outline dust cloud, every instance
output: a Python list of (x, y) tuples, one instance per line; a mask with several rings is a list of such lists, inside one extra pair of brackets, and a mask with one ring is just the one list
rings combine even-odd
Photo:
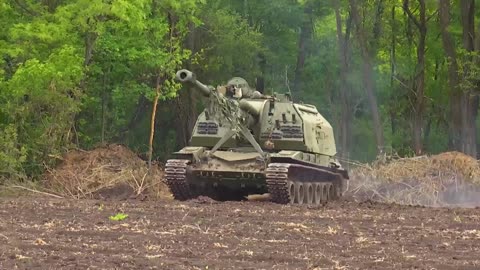
[(370, 165), (360, 165), (350, 170), (351, 179), (346, 194), (356, 200), (371, 200), (388, 203), (393, 203), (405, 205), (417, 205), (431, 207), (458, 207), (467, 208), (480, 207), (480, 165), (476, 159), (458, 152), (446, 152), (438, 155), (409, 158), (401, 158), (387, 162), (377, 163)]

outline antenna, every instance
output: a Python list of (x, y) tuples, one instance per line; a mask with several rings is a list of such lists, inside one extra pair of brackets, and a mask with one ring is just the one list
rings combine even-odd
[(285, 83), (288, 90), (288, 94), (289, 94), (291, 100), (293, 101), (293, 98), (291, 90), (289, 85), (288, 74), (288, 65), (286, 65), (285, 68)]

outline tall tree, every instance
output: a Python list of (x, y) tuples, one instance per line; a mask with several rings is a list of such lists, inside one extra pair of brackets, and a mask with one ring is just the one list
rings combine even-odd
[[(373, 60), (374, 54), (369, 46), (369, 42), (365, 28), (362, 22), (358, 8), (358, 3), (354, 0), (349, 0), (351, 11), (351, 16), (356, 28), (357, 39), (359, 44), (363, 65), (363, 83), (367, 96), (373, 121), (374, 131), (377, 147), (377, 153), (383, 153), (385, 144), (384, 139), (383, 128), (380, 113), (378, 108), (377, 99), (375, 91), (375, 83), (373, 75)], [(379, 31), (374, 27), (374, 33), (378, 35)], [(378, 24), (374, 23), (374, 26)]]
[(295, 92), (297, 92), (300, 97), (303, 91), (302, 86), (302, 76), (305, 66), (305, 61), (309, 52), (309, 45), (312, 37), (313, 21), (312, 14), (313, 16), (313, 9), (311, 1), (306, 1), (304, 5), (304, 9), (303, 20), (300, 29), (298, 44), (297, 61), (295, 70), (294, 85), (293, 87)]
[(462, 73), (464, 79), (467, 83), (462, 85), (461, 88), (463, 93), (462, 98), (462, 124), (464, 129), (464, 133), (462, 137), (463, 145), (463, 152), (477, 158), (477, 145), (476, 140), (477, 136), (476, 127), (476, 119), (478, 114), (479, 100), (478, 92), (480, 87), (479, 80), (477, 77), (478, 71), (479, 58), (478, 54), (480, 51), (479, 43), (475, 44), (478, 39), (478, 33), (475, 32), (475, 0), (460, 0), (460, 7), (461, 11), (460, 14), (463, 31), (462, 36), (463, 46), (466, 51)]
[(347, 75), (350, 71), (349, 62), (350, 47), (349, 42), (351, 27), (351, 17), (349, 13), (346, 23), (345, 35), (343, 32), (342, 19), (340, 12), (340, 0), (334, 0), (334, 6), (336, 21), (336, 25), (338, 48), (338, 57), (340, 65), (340, 89), (341, 105), (340, 128), (341, 150), (342, 148), (343, 153), (348, 155), (350, 149), (352, 118), (352, 105), (350, 100), (349, 89), (350, 85), (348, 84)]
[(415, 70), (413, 89), (414, 93), (414, 106), (412, 115), (413, 129), (413, 147), (416, 154), (421, 156), (423, 147), (422, 142), (422, 130), (424, 125), (423, 122), (425, 107), (424, 95), (425, 91), (425, 53), (426, 43), (427, 27), (425, 0), (418, 0), (419, 4), (419, 17), (417, 18), (410, 9), (409, 0), (403, 0), (403, 8), (409, 18), (414, 24), (418, 31), (419, 35), (416, 51), (417, 63)]
[(464, 82), (470, 82), (475, 79), (470, 77), (472, 70), (475, 66), (471, 65), (473, 57), (472, 53), (475, 49), (474, 43), (475, 39), (474, 22), (474, 14), (475, 8), (473, 0), (461, 0), (460, 5), (460, 12), (463, 36), (462, 41), (466, 54), (465, 60), (459, 59), (456, 49), (454, 38), (448, 29), (451, 21), (450, 15), (451, 10), (449, 1), (439, 1), (439, 16), (444, 49), (448, 58), (448, 71), (450, 91), (450, 129), (452, 143), (452, 147), (457, 150), (476, 157), (477, 153), (476, 144), (476, 120), (478, 109), (478, 96), (473, 94), (478, 85), (474, 83), (461, 84)]

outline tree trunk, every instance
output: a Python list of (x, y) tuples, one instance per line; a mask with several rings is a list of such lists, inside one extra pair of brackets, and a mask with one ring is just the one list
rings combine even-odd
[[(470, 71), (467, 66), (462, 70), (462, 74), (459, 76), (459, 66), (454, 44), (453, 39), (447, 29), (450, 22), (450, 1), (439, 1), (439, 11), (442, 39), (445, 51), (449, 60), (448, 70), (449, 78), (451, 110), (450, 115), (452, 145), (456, 151), (460, 151), (471, 156), (476, 157), (477, 153), (476, 140), (476, 120), (478, 109), (478, 95), (471, 95), (473, 91), (478, 90), (478, 84), (475, 89), (462, 89), (460, 85), (460, 80), (473, 80), (468, 77)], [(472, 52), (475, 50), (474, 13), (474, 0), (460, 0), (461, 16), (461, 20), (463, 32), (463, 47), (468, 52)], [(464, 61), (473, 61), (470, 56)]]
[(48, 11), (48, 12), (53, 13), (57, 7), (60, 3), (62, 1), (56, 0), (43, 0), (42, 2), (46, 7), (47, 5)]
[(265, 89), (265, 82), (264, 77), (266, 73), (266, 66), (267, 64), (265, 55), (263, 53), (259, 53), (258, 55), (260, 72), (261, 73), (256, 76), (256, 90), (263, 94)]
[[(443, 117), (436, 117), (435, 119), (434, 115), (438, 112), (438, 107), (440, 107), (435, 104), (435, 102), (429, 103), (430, 107), (430, 115), (427, 116), (426, 125), (425, 129), (423, 133), (423, 138), (426, 143), (430, 140), (431, 129), (432, 125), (436, 122), (437, 127), (438, 125), (439, 127)], [(439, 60), (435, 58), (435, 66), (433, 75), (433, 79), (436, 83), (437, 82), (439, 78), (439, 71), (440, 67)], [(430, 151), (424, 145), (424, 151), (427, 152)]]
[(179, 95), (177, 99), (173, 102), (175, 115), (176, 140), (179, 148), (184, 147), (188, 145), (195, 122), (196, 119), (195, 104), (193, 97), (194, 93), (190, 88), (186, 88), (179, 91)]
[(155, 129), (156, 112), (159, 98), (161, 93), (161, 77), (160, 72), (157, 76), (156, 85), (156, 94), (154, 100), (152, 111), (151, 122), (150, 134), (149, 141), (148, 164), (148, 168), (150, 169), (151, 167), (153, 155), (153, 144)]
[(394, 5), (392, 6), (391, 15), (391, 25), (392, 29), (391, 42), (391, 67), (390, 88), (393, 93), (391, 93), (391, 98), (390, 102), (391, 102), (390, 114), (391, 130), (393, 136), (396, 132), (396, 115), (394, 110), (393, 105), (397, 103), (394, 92), (394, 79), (396, 71), (396, 33), (395, 12), (396, 6)]
[(102, 95), (101, 102), (101, 112), (102, 116), (101, 121), (101, 145), (104, 145), (105, 143), (106, 122), (106, 106), (107, 100), (106, 102), (107, 94), (107, 88), (106, 90), (107, 84), (107, 74), (108, 73), (104, 72), (103, 77)]
[[(181, 148), (188, 145), (195, 122), (197, 116), (195, 106), (195, 92), (188, 87), (180, 91), (178, 96), (173, 102), (174, 117), (176, 133), (176, 138), (177, 146)], [(192, 53), (196, 53), (195, 42), (196, 33), (193, 22), (189, 26), (189, 33), (187, 36), (187, 42), (186, 46)], [(186, 62), (187, 69), (192, 69), (191, 61)]]
[(443, 46), (448, 60), (448, 79), (450, 91), (449, 95), (450, 97), (450, 127), (451, 145), (456, 150), (461, 150), (461, 132), (462, 128), (460, 110), (460, 92), (458, 88), (459, 80), (457, 71), (458, 69), (454, 41), (447, 29), (450, 22), (450, 1), (439, 1), (439, 16), (442, 39)]
[(424, 123), (423, 122), (425, 108), (424, 101), (425, 75), (425, 46), (427, 30), (426, 21), (426, 9), (424, 0), (419, 0), (420, 7), (418, 20), (411, 12), (409, 6), (409, 0), (404, 0), (403, 7), (409, 18), (415, 25), (418, 29), (419, 37), (417, 48), (417, 65), (415, 75), (415, 100), (413, 114), (413, 147), (417, 156), (423, 154), (422, 131)]
[(297, 60), (294, 78), (294, 84), (293, 88), (299, 97), (301, 97), (303, 93), (303, 84), (301, 78), (304, 68), (305, 64), (305, 60), (308, 52), (308, 47), (312, 34), (312, 28), (313, 28), (311, 15), (312, 13), (312, 9), (307, 1), (304, 10), (304, 17), (300, 32), (299, 39), (298, 47)]
[(349, 156), (350, 147), (349, 143), (351, 134), (351, 106), (347, 92), (349, 87), (347, 80), (347, 74), (349, 73), (348, 60), (349, 47), (348, 44), (348, 36), (350, 32), (351, 21), (350, 18), (347, 20), (346, 33), (344, 36), (343, 31), (342, 22), (340, 12), (340, 0), (336, 0), (334, 3), (335, 7), (336, 25), (337, 30), (338, 52), (340, 67), (340, 95), (341, 99), (340, 136), (342, 156), (348, 158)]
[(377, 100), (375, 92), (375, 84), (373, 76), (373, 66), (369, 51), (368, 45), (364, 28), (361, 23), (361, 19), (358, 11), (357, 4), (355, 0), (349, 0), (351, 8), (351, 15), (357, 31), (357, 37), (359, 44), (361, 52), (363, 63), (363, 81), (371, 111), (374, 128), (375, 136), (377, 147), (377, 153), (380, 154), (384, 152), (384, 138), (382, 124), (378, 107)]
[(376, 1), (375, 13), (375, 17), (373, 23), (373, 27), (372, 31), (373, 37), (369, 40), (368, 44), (371, 49), (370, 51), (370, 55), (371, 57), (375, 57), (376, 49), (378, 46), (380, 42), (380, 36), (382, 32), (381, 30), (382, 28), (383, 23), (382, 19), (384, 8), (384, 2), (382, 1)]
[[(467, 80), (472, 81), (470, 85), (477, 85), (474, 89), (463, 89), (462, 98), (463, 98), (462, 115), (462, 122), (464, 133), (462, 137), (464, 144), (464, 153), (475, 157), (477, 156), (476, 141), (476, 118), (478, 110), (478, 95), (473, 94), (478, 88), (478, 82), (474, 82), (470, 74), (471, 70), (468, 68), (463, 70), (464, 76), (468, 76)], [(474, 27), (475, 13), (475, 0), (460, 0), (461, 10), (461, 20), (463, 28), (463, 45), (467, 52), (475, 52), (475, 31)], [(475, 61), (474, 56), (468, 56), (466, 61), (473, 63)]]

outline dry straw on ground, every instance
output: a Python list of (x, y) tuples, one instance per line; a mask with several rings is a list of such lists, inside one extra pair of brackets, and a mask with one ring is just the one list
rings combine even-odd
[[(432, 206), (480, 206), (480, 164), (476, 159), (458, 152), (448, 152), (437, 155), (408, 158), (397, 158), (386, 161), (377, 161), (372, 164), (360, 164), (349, 171), (351, 178), (347, 194), (359, 199), (368, 199), (391, 203)], [(154, 164), (149, 171), (146, 163), (126, 147), (119, 145), (111, 145), (89, 151), (78, 150), (67, 153), (60, 164), (56, 167), (49, 170), (45, 177), (44, 184), (48, 191), (66, 197), (81, 198), (130, 197), (147, 196), (151, 198), (173, 198), (163, 180), (163, 172), (160, 166)]]
[(387, 162), (376, 162), (371, 165), (358, 166), (351, 171), (352, 178), (349, 193), (357, 197), (396, 203), (435, 206), (442, 206), (459, 204), (465, 206), (480, 205), (480, 166), (478, 161), (474, 158), (458, 152), (447, 152), (436, 155), (394, 159)]
[(49, 169), (45, 176), (44, 184), (47, 189), (63, 196), (80, 199), (80, 198), (125, 197), (147, 196), (150, 198), (172, 198), (167, 187), (163, 181), (163, 172), (160, 166), (154, 164), (149, 170), (146, 162), (141, 159), (134, 153), (127, 148), (121, 145), (109, 145), (109, 146), (97, 148), (90, 151), (77, 150), (69, 152), (64, 156), (62, 161), (57, 167)]

